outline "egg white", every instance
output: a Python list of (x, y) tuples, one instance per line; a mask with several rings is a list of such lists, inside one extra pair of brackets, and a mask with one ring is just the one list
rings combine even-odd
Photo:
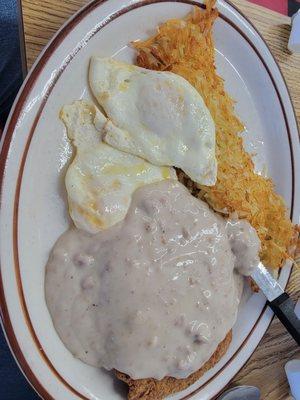
[(217, 163), (215, 155), (215, 128), (213, 120), (202, 98), (193, 86), (183, 78), (171, 72), (161, 72), (148, 70), (132, 65), (125, 64), (109, 58), (92, 57), (90, 62), (89, 75), (90, 86), (95, 96), (110, 120), (105, 128), (104, 141), (118, 149), (141, 157), (156, 165), (164, 165), (180, 167), (194, 182), (205, 185), (215, 185), (217, 172)]
[(76, 154), (66, 173), (65, 182), (68, 195), (69, 211), (75, 225), (79, 228), (94, 233), (112, 226), (124, 218), (130, 205), (132, 193), (141, 186), (168, 178), (176, 179), (176, 174), (173, 168), (155, 166), (138, 157), (118, 150), (101, 141), (104, 128), (109, 122), (106, 118), (91, 102), (77, 101), (69, 105), (64, 106), (61, 111), (60, 116), (66, 127), (68, 136), (76, 149)]

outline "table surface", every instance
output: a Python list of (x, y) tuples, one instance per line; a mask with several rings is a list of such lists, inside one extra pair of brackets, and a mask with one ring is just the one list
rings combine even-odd
[[(275, 317), (262, 341), (246, 364), (229, 385), (254, 385), (260, 388), (263, 400), (285, 400), (290, 399), (288, 386), (283, 368), (285, 363), (292, 358), (300, 358), (300, 350)], [(300, 123), (300, 55), (291, 55), (286, 48), (290, 30), (290, 18), (271, 11), (243, 0), (232, 0), (257, 28), (268, 44), (273, 54), (280, 66), (289, 87), (298, 120)], [(26, 57), (27, 65), (29, 69), (43, 48), (65, 21), (81, 7), (86, 4), (88, 0), (22, 0), (22, 8), (24, 28)], [(288, 286), (288, 291), (294, 299), (300, 298), (300, 268), (294, 267)]]

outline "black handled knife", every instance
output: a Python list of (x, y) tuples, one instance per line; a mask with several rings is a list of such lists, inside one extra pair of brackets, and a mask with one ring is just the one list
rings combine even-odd
[(251, 276), (258, 286), (262, 291), (268, 300), (268, 304), (271, 308), (275, 314), (298, 344), (300, 347), (300, 320), (296, 315), (294, 310), (295, 306), (292, 300), (286, 292), (282, 288), (276, 280), (275, 280), (262, 263), (259, 263), (252, 273)]

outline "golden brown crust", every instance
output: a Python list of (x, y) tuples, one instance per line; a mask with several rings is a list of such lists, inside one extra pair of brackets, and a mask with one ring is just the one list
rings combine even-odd
[(216, 350), (209, 360), (198, 370), (185, 379), (178, 379), (170, 377), (166, 377), (161, 380), (156, 380), (152, 378), (133, 380), (127, 375), (118, 371), (115, 371), (117, 378), (125, 382), (129, 386), (128, 400), (161, 400), (171, 394), (184, 390), (200, 378), (203, 374), (214, 366), (222, 357), (226, 352), (230, 344), (232, 337), (231, 330), (222, 342), (218, 346)]

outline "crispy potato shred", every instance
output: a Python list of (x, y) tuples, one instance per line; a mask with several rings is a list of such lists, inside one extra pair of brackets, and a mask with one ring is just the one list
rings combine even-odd
[(139, 41), (132, 43), (138, 53), (137, 58), (137, 64), (142, 67), (154, 70), (170, 71), (182, 76), (196, 88), (203, 98), (214, 120), (216, 128), (216, 155), (218, 163), (218, 173), (216, 185), (212, 187), (202, 186), (195, 186), (183, 172), (178, 173), (180, 180), (188, 186), (193, 194), (207, 201), (214, 210), (228, 214), (236, 212), (240, 218), (246, 218), (256, 230), (261, 241), (261, 260), (268, 266), (278, 269), (289, 256), (289, 250), (294, 234), (294, 227), (287, 216), (287, 212), (283, 199), (275, 192), (273, 182), (254, 172), (254, 165), (250, 155), (243, 149), (243, 141), (240, 134), (245, 128), (234, 112), (234, 102), (225, 91), (223, 79), (216, 73), (214, 42), (212, 32), (213, 24), (219, 14), (214, 7), (215, 1), (208, 0), (205, 9), (195, 7), (192, 13), (184, 19), (170, 19), (158, 28), (157, 34), (145, 41)]

